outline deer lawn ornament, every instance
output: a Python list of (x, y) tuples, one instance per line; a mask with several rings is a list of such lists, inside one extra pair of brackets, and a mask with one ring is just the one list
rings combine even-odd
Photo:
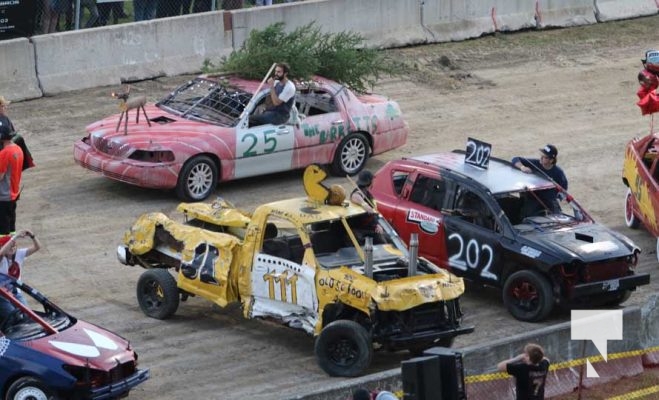
[(130, 86), (129, 86), (123, 93), (112, 93), (112, 97), (116, 98), (120, 100), (119, 107), (122, 112), (115, 130), (117, 132), (121, 124), (122, 120), (124, 120), (124, 134), (127, 135), (127, 124), (129, 116), (128, 112), (133, 109), (137, 109), (136, 119), (136, 123), (139, 123), (140, 110), (142, 111), (149, 126), (152, 126), (144, 108), (146, 101), (146, 96), (140, 96), (129, 99), (130, 93)]

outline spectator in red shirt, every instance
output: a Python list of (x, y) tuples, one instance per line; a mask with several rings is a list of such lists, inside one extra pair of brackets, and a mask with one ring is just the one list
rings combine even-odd
[(0, 142), (2, 142), (3, 147), (0, 153), (0, 235), (6, 235), (15, 232), (16, 212), (16, 205), (20, 192), (20, 187), (24, 156), (20, 147), (12, 142), (15, 133), (11, 126), (9, 119), (4, 116), (0, 116)]

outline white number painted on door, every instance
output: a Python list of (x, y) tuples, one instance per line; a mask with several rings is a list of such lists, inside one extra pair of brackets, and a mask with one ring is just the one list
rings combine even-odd
[(494, 252), (490, 245), (486, 244), (479, 245), (478, 241), (472, 238), (465, 245), (465, 241), (461, 235), (457, 233), (452, 233), (447, 240), (456, 240), (458, 243), (458, 251), (449, 257), (449, 265), (454, 268), (466, 271), (469, 269), (477, 270), (480, 264), (481, 254), (486, 260), (485, 265), (479, 274), (484, 278), (497, 280), (497, 275), (490, 271), (494, 257)]

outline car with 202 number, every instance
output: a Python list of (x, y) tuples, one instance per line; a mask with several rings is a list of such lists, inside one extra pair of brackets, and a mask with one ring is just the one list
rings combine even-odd
[[(377, 200), (378, 211), (394, 226), (404, 240), (408, 241), (413, 233), (418, 234), (420, 255), (460, 276), (482, 284), (502, 289), (503, 302), (514, 317), (524, 321), (539, 321), (545, 319), (556, 306), (572, 307), (614, 305), (624, 302), (637, 287), (649, 283), (649, 275), (634, 273), (640, 250), (630, 239), (596, 222), (573, 198), (545, 176), (525, 173), (515, 168), (507, 161), (493, 158), (480, 166), (464, 161), (475, 153), (455, 151), (407, 158), (389, 162), (375, 174), (372, 192)], [(541, 200), (546, 198), (547, 191), (556, 191), (562, 195), (561, 212), (556, 214)]]

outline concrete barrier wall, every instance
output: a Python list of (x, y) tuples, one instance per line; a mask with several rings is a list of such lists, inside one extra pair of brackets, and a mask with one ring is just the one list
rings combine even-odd
[(657, 3), (653, 0), (595, 0), (595, 13), (597, 21), (600, 22), (645, 16), (657, 14)]
[(232, 11), (233, 25), (234, 48), (238, 49), (243, 43), (253, 29), (262, 29), (275, 22), (284, 22), (288, 31), (314, 22), (326, 32), (335, 33), (346, 31), (360, 32), (365, 38), (367, 46), (379, 48), (395, 47), (426, 42), (430, 34), (421, 27), (420, 14), (420, 0), (308, 0), (303, 2), (278, 5), (271, 7), (238, 10)]
[(596, 23), (594, 4), (594, 0), (536, 0), (538, 15), (538, 28), (561, 27), (567, 27), (592, 24)]
[(215, 61), (240, 47), (253, 29), (262, 29), (275, 22), (284, 22), (289, 30), (316, 21), (325, 32), (355, 31), (363, 35), (368, 46), (385, 48), (424, 43), (435, 43), (468, 39), (499, 31), (507, 32), (530, 28), (565, 27), (657, 13), (656, 0), (474, 0), (466, 2), (462, 0), (307, 0), (302, 2), (238, 10), (213, 12), (106, 27), (36, 36), (31, 41), (20, 39), (0, 42), (1, 52), (12, 56), (0, 58), (0, 69), (11, 72), (0, 79), (4, 95), (13, 101), (73, 90), (120, 83), (126, 81), (154, 78), (158, 76), (198, 72), (205, 58)]
[(178, 17), (153, 20), (144, 22), (37, 36), (32, 38), (36, 49), (37, 71), (44, 94), (51, 94), (71, 90), (115, 84), (119, 84), (121, 80), (135, 80), (152, 78), (165, 75), (174, 75), (199, 71), (205, 58), (217, 59), (230, 53), (232, 49), (230, 31), (225, 31), (222, 11)]
[(27, 38), (21, 38), (3, 41), (0, 41), (0, 72), (0, 94), (8, 99), (13, 101), (41, 97), (42, 93), (37, 79), (34, 50), (32, 43)]
[(472, 1), (454, 0), (427, 0), (424, 6), (424, 23), (432, 33), (432, 41), (437, 42), (458, 41), (477, 37), (487, 34), (495, 32), (495, 20), (493, 19), (492, 12), (493, 5), (491, 0), (476, 0)]
[(536, 13), (536, 6), (533, 1), (523, 0), (517, 0), (513, 1), (507, 0), (494, 0), (492, 5), (496, 23), (497, 23), (497, 31), (508, 32), (516, 31), (524, 29), (537, 28)]
[[(525, 344), (532, 342), (542, 344), (555, 369), (548, 377), (546, 392), (547, 397), (572, 392), (579, 384), (579, 370), (584, 357), (589, 358), (600, 378), (590, 378), (584, 377), (583, 386), (588, 387), (626, 376), (632, 376), (642, 372), (644, 366), (656, 366), (659, 361), (659, 298), (655, 294), (642, 308), (636, 307), (626, 308), (623, 313), (623, 340), (609, 340), (607, 344), (609, 357), (606, 363), (591, 341), (577, 341), (571, 339), (570, 321), (514, 336), (492, 340), (486, 343), (455, 350), (462, 353), (467, 386), (468, 398), (511, 398), (511, 393), (514, 383), (510, 377), (495, 376), (496, 365), (501, 361), (521, 353)], [(333, 400), (349, 398), (351, 391), (358, 387), (376, 388), (398, 391), (402, 390), (400, 367), (388, 371), (343, 381), (317, 391), (297, 396), (294, 400)]]

